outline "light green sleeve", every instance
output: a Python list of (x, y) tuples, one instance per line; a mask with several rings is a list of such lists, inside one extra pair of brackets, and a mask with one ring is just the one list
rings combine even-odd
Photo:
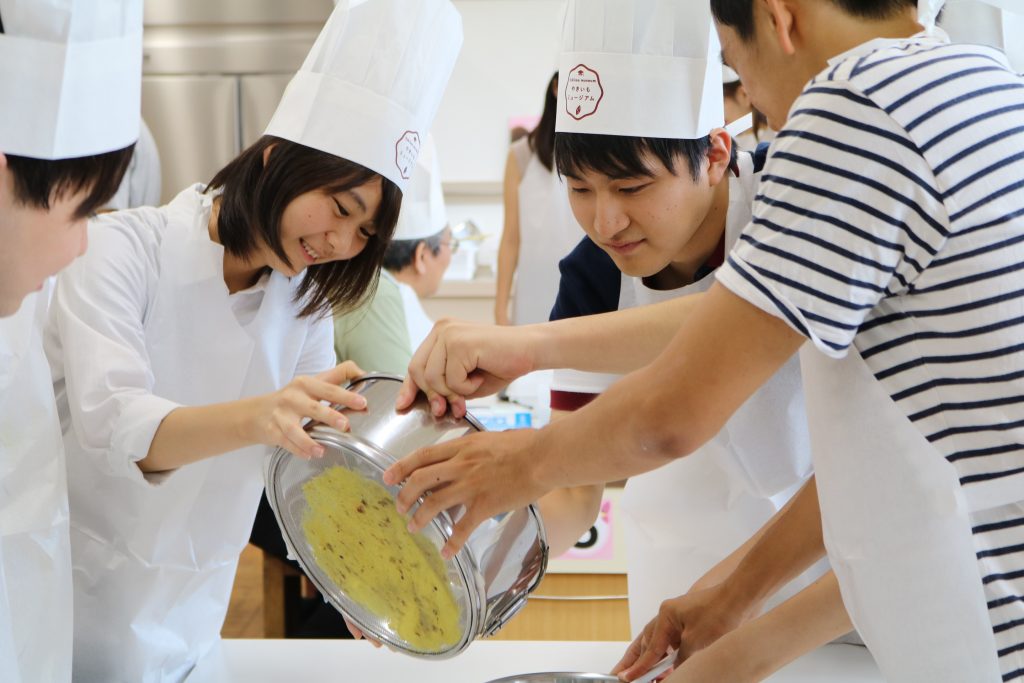
[(405, 375), (412, 351), (400, 292), (396, 283), (386, 274), (382, 274), (376, 291), (372, 299), (358, 309), (335, 317), (335, 350), (339, 363), (350, 359), (367, 372), (384, 372)]

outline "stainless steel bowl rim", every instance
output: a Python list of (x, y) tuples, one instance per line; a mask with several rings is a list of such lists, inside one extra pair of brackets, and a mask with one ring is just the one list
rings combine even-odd
[[(534, 505), (527, 505), (526, 509), (535, 522), (536, 531), (543, 548), (541, 566), (531, 584), (518, 600), (496, 613), (489, 613), (487, 586), (476, 558), (467, 545), (452, 558), (462, 580), (470, 604), (468, 611), (469, 621), (458, 644), (440, 653), (423, 653), (410, 649), (406, 643), (393, 639), (387, 632), (382, 632), (352, 615), (345, 605), (340, 604), (333, 593), (339, 588), (324, 577), (321, 581), (321, 570), (311, 558), (307, 562), (304, 536), (296, 539), (279, 517), (279, 524), (304, 572), (317, 587), (325, 598), (369, 635), (412, 656), (435, 660), (449, 658), (461, 653), (478, 637), (494, 633), (525, 604), (527, 595), (535, 590), (544, 576), (548, 559), (547, 539), (543, 521)], [(348, 432), (342, 432), (322, 424), (311, 424), (306, 428), (314, 440), (353, 452), (382, 473), (397, 460), (385, 450), (374, 443)], [(296, 456), (283, 449), (277, 449), (272, 456), (267, 470), (268, 484), (280, 480), (279, 472)], [(431, 519), (430, 526), (444, 539), (449, 539), (453, 532), (454, 523), (446, 510)], [(403, 382), (403, 377), (382, 373), (372, 373), (358, 378), (347, 384), (348, 389), (365, 381), (382, 379)], [(279, 500), (276, 486), (268, 485), (268, 496), (272, 497), (275, 516), (284, 504), (284, 500)], [(477, 431), (487, 430), (468, 412), (463, 419)], [(424, 502), (422, 496), (416, 504)]]
[[(295, 549), (295, 558), (305, 574), (315, 585), (323, 597), (354, 622), (368, 635), (379, 641), (401, 649), (405, 654), (428, 659), (444, 659), (462, 652), (482, 631), (481, 617), (485, 600), (481, 577), (475, 566), (475, 559), (469, 554), (461, 551), (453, 558), (462, 578), (471, 607), (468, 611), (470, 622), (464, 630), (458, 643), (442, 653), (422, 653), (409, 649), (406, 643), (397, 641), (388, 634), (355, 617), (347, 605), (341, 604), (334, 594), (338, 587), (321, 578), (322, 571), (311, 557), (308, 563), (304, 552), (305, 537), (294, 538), (287, 525), (278, 524), (283, 533), (288, 536), (289, 546)], [(318, 426), (309, 432), (316, 441), (333, 441), (359, 453), (382, 472), (394, 459), (378, 448), (358, 438), (324, 426)], [(269, 481), (277, 480), (276, 471), (285, 465), (294, 454), (279, 448), (273, 455), (268, 471)], [(445, 539), (451, 536), (451, 522), (446, 513), (443, 519), (436, 517), (430, 523)], [(284, 501), (276, 499), (276, 491), (268, 490), (268, 495), (275, 495), (274, 510), (282, 506)]]
[[(396, 381), (404, 384), (405, 378), (400, 375), (390, 373), (376, 372), (371, 372), (349, 381), (345, 388), (348, 389), (355, 385), (371, 380), (376, 380), (383, 379)], [(462, 418), (471, 424), (479, 432), (487, 431), (481, 422), (474, 417), (471, 413), (467, 412)], [(335, 410), (340, 410), (345, 407), (336, 404), (332, 406)], [(395, 459), (388, 456), (393, 463)]]

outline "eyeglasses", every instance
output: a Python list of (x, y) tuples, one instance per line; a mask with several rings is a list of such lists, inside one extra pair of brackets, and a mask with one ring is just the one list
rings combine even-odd
[(459, 247), (460, 243), (458, 239), (454, 237), (450, 237), (448, 241), (442, 241), (441, 244), (449, 246), (450, 250), (453, 255), (458, 252)]

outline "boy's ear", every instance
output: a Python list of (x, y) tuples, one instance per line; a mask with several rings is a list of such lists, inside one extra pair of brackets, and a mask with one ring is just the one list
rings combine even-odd
[(795, 16), (788, 0), (762, 0), (764, 9), (768, 12), (772, 24), (772, 28), (779, 46), (785, 54), (792, 55), (796, 52), (793, 40), (793, 32), (795, 25)]
[(730, 167), (732, 163), (732, 151), (734, 142), (728, 133), (724, 128), (716, 128), (709, 133), (710, 145), (707, 156), (707, 178), (710, 186), (715, 186), (725, 178), (730, 171)]

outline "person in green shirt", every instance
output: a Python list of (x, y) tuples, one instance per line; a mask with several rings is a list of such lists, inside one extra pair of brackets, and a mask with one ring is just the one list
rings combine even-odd
[(361, 368), (367, 371), (383, 372), (404, 375), (412, 354), (412, 348), (406, 324), (402, 298), (398, 283), (388, 270), (382, 269), (376, 290), (368, 301), (363, 306), (344, 314), (334, 316), (335, 353), (339, 359), (352, 360)]
[(433, 323), (423, 310), (419, 299), (435, 293), (458, 245), (451, 235), (444, 204), (437, 159), (432, 140), (428, 139), (405, 194), (394, 238), (387, 248), (376, 290), (363, 305), (349, 312), (335, 316), (335, 350), (339, 362), (352, 359), (362, 370), (404, 375), (414, 350), (428, 334)]

